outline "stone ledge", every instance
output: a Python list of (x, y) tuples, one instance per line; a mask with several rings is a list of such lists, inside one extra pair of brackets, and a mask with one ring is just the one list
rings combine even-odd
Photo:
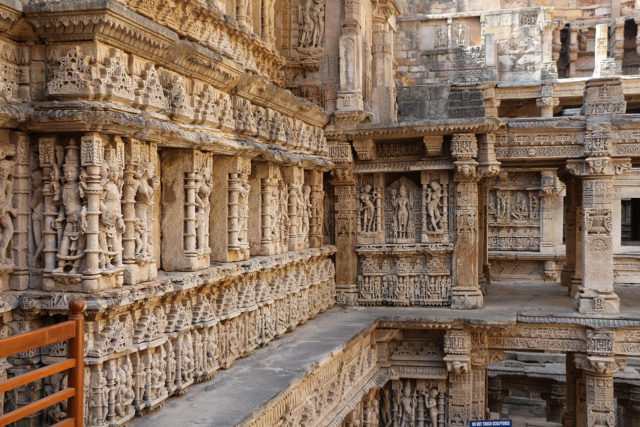
[[(168, 272), (160, 271), (158, 280), (93, 294), (69, 293), (57, 293), (38, 291), (15, 291), (22, 295), (20, 305), (22, 309), (31, 311), (64, 312), (68, 311), (68, 303), (73, 299), (79, 297), (85, 301), (85, 312), (95, 314), (106, 313), (133, 303), (151, 298), (158, 299), (169, 293), (186, 291), (214, 283), (240, 279), (244, 276), (281, 268), (291, 264), (302, 262), (313, 258), (326, 257), (334, 254), (336, 250), (334, 246), (326, 245), (320, 248), (314, 248), (296, 252), (288, 252), (280, 255), (254, 257), (246, 261), (214, 264), (210, 268), (193, 272)], [(7, 295), (13, 294), (13, 291), (6, 291)]]

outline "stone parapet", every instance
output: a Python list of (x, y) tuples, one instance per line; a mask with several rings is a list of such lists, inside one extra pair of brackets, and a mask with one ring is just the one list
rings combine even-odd
[[(163, 273), (157, 280), (130, 287), (118, 293), (94, 294), (85, 298), (87, 303), (86, 342), (86, 398), (88, 402), (84, 423), (91, 426), (122, 425), (135, 415), (157, 408), (168, 396), (185, 393), (190, 385), (210, 378), (220, 369), (226, 369), (238, 360), (334, 305), (335, 300), (334, 269), (329, 256), (336, 250), (330, 246), (272, 256), (256, 257), (244, 262), (222, 264), (192, 273)], [(21, 307), (27, 313), (60, 311), (64, 309), (64, 302), (73, 296), (68, 293), (28, 293), (23, 296)], [(67, 353), (64, 346), (49, 346), (40, 355), (45, 364), (55, 363)]]

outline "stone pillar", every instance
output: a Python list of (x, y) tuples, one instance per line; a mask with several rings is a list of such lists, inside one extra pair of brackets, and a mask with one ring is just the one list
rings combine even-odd
[(564, 415), (564, 427), (576, 427), (576, 409), (577, 403), (576, 380), (576, 371), (575, 354), (570, 352), (566, 353), (565, 369), (566, 375), (566, 409)]
[(162, 216), (163, 244), (161, 249), (163, 269), (167, 271), (194, 271), (208, 267), (210, 263), (209, 234), (208, 230), (209, 222), (210, 195), (212, 190), (211, 173), (211, 156), (196, 150), (184, 149), (166, 149), (161, 152), (162, 176)]
[(576, 195), (574, 181), (575, 178), (569, 177), (566, 183), (566, 196), (564, 200), (564, 223), (565, 229), (564, 231), (566, 239), (565, 244), (565, 261), (561, 276), (561, 282), (563, 286), (567, 287), (567, 291), (570, 295), (571, 284), (571, 280), (575, 272), (575, 263), (576, 233), (575, 229), (576, 225), (575, 203)]
[(585, 388), (586, 402), (585, 408), (580, 408), (584, 412), (577, 417), (579, 422), (588, 427), (599, 426), (612, 426), (616, 424), (615, 414), (614, 385), (613, 375), (619, 370), (624, 368), (627, 359), (614, 357), (614, 332), (609, 330), (595, 330), (587, 329), (587, 354), (577, 354), (575, 359), (577, 367), (583, 371)]
[(627, 409), (625, 413), (629, 412), (629, 416), (625, 419), (630, 421), (630, 427), (640, 427), (640, 386), (632, 386), (629, 393), (629, 399)]
[[(541, 171), (540, 207), (540, 252), (545, 253), (557, 254), (562, 244), (562, 235), (563, 199), (566, 192), (564, 184), (558, 179), (555, 168), (552, 170)], [(555, 259), (550, 259), (545, 262), (545, 281), (555, 282), (559, 279), (557, 265)]]
[(56, 162), (54, 154), (56, 150), (56, 141), (55, 137), (46, 137), (38, 139), (39, 149), (39, 163), (42, 170), (42, 179), (43, 187), (42, 192), (44, 200), (44, 208), (42, 232), (42, 250), (44, 262), (44, 267), (42, 271), (42, 290), (54, 290), (54, 284), (52, 276), (53, 271), (57, 266), (57, 234), (54, 224), (58, 209), (57, 204), (54, 200), (55, 192), (52, 177), (52, 171)]
[(210, 235), (210, 244), (213, 260), (220, 262), (231, 262), (249, 259), (248, 225), (250, 185), (248, 181), (251, 170), (251, 163), (250, 158), (225, 156), (214, 157), (212, 170), (213, 182), (213, 189), (210, 213), (210, 223), (212, 227)]
[(604, 69), (606, 62), (608, 59), (608, 24), (596, 24), (595, 48), (594, 55), (594, 70), (593, 77), (599, 77), (608, 74), (608, 70)]
[(249, 219), (249, 234), (250, 252), (255, 255), (273, 255), (280, 252), (280, 248), (274, 238), (277, 234), (277, 216), (279, 207), (278, 180), (280, 173), (279, 167), (271, 162), (255, 162), (252, 166), (252, 172), (250, 178), (250, 183), (251, 187), (258, 191), (254, 191), (250, 192), (249, 201), (249, 209), (252, 214)]
[[(575, 268), (582, 270), (582, 285), (576, 295), (577, 309), (583, 313), (617, 313), (619, 309), (619, 299), (614, 292), (613, 281), (613, 270), (612, 207), (614, 175), (625, 171), (625, 163), (630, 167), (630, 162), (623, 159), (613, 159), (612, 122), (611, 114), (625, 113), (626, 105), (619, 78), (600, 78), (589, 80), (585, 86), (584, 103), (582, 111), (586, 118), (586, 128), (584, 140), (584, 160), (570, 160), (567, 164), (568, 169), (582, 181), (582, 208), (578, 221), (581, 227), (580, 234), (583, 240), (581, 258), (583, 264)], [(606, 31), (607, 25), (598, 25), (597, 31)], [(596, 51), (601, 41), (596, 40)]]
[(372, 72), (372, 96), (371, 103), (373, 107), (374, 121), (379, 122), (397, 122), (397, 115), (395, 104), (395, 87), (393, 73), (394, 68), (393, 64), (394, 28), (395, 17), (400, 11), (395, 8), (394, 2), (374, 2), (372, 15), (373, 25), (373, 34), (372, 53), (373, 57)]
[(305, 185), (310, 186), (310, 201), (309, 224), (308, 242), (310, 248), (315, 248), (323, 246), (323, 230), (322, 230), (324, 215), (323, 171), (311, 170), (309, 171), (305, 171)]
[(341, 35), (339, 41), (340, 87), (337, 97), (337, 110), (344, 111), (354, 111), (363, 110), (364, 106), (362, 88), (362, 56), (361, 13), (361, 5), (359, 1), (352, 2), (344, 2), (344, 10)]
[[(554, 46), (554, 32), (557, 27), (557, 22), (550, 20), (545, 20), (542, 29), (542, 56), (541, 79), (542, 80), (558, 79), (557, 64), (554, 60), (553, 50)], [(543, 117), (551, 117), (554, 115), (548, 116), (543, 114)]]
[(282, 169), (283, 175), (289, 192), (288, 203), (289, 233), (289, 251), (296, 251), (303, 248), (304, 244), (301, 233), (302, 225), (302, 213), (304, 196), (302, 191), (304, 176), (304, 169), (293, 166), (287, 166)]
[(85, 268), (83, 272), (83, 288), (86, 293), (101, 290), (100, 275), (100, 258), (102, 251), (99, 240), (100, 226), (100, 203), (103, 192), (101, 181), (101, 167), (104, 159), (103, 150), (103, 141), (101, 135), (94, 133), (81, 137), (81, 165), (84, 169), (85, 175), (85, 184), (86, 216), (87, 228), (85, 232), (85, 241), (84, 254)]
[(11, 277), (10, 288), (13, 290), (26, 290), (29, 285), (29, 253), (28, 234), (30, 219), (30, 195), (31, 191), (30, 182), (29, 159), (30, 147), (28, 135), (22, 132), (13, 132), (12, 139), (15, 143), (16, 150), (13, 186), (14, 205), (16, 210), (16, 215), (14, 220), (15, 226), (12, 243), (14, 255), (13, 260), (15, 267)]
[(475, 159), (477, 155), (477, 142), (474, 134), (457, 134), (452, 136), (451, 150), (454, 161), (455, 173), (454, 178), (456, 185), (456, 239), (454, 259), (455, 265), (455, 283), (452, 289), (452, 309), (468, 309), (481, 308), (483, 304), (483, 297), (478, 282), (478, 187), (476, 170), (478, 163)]
[(335, 257), (336, 269), (336, 298), (338, 304), (355, 305), (357, 300), (356, 276), (357, 272), (357, 255), (355, 251), (356, 239), (356, 181), (350, 168), (339, 168), (332, 171), (332, 178), (330, 183), (333, 187), (333, 192), (335, 199), (334, 209), (335, 221), (335, 244), (337, 248)]
[(471, 338), (469, 332), (464, 330), (448, 330), (445, 334), (444, 347), (445, 355), (444, 360), (447, 366), (448, 373), (448, 426), (467, 426), (472, 418), (473, 395), (473, 376), (470, 364)]
[(575, 296), (582, 285), (583, 265), (584, 262), (583, 255), (584, 250), (583, 245), (584, 241), (582, 233), (583, 228), (583, 224), (581, 219), (583, 214), (582, 189), (582, 182), (577, 178), (574, 182), (575, 204), (575, 209), (573, 213), (575, 217), (573, 221), (575, 225), (575, 236), (574, 240), (575, 244), (575, 266), (573, 276), (572, 274), (569, 290), (569, 295), (574, 298)]
[(488, 382), (487, 370), (490, 360), (488, 348), (488, 341), (486, 332), (482, 330), (475, 330), (471, 332), (472, 349), (470, 358), (471, 363), (473, 386), (472, 404), (471, 419), (476, 420), (483, 420), (487, 418), (488, 396)]
[(551, 388), (551, 392), (548, 401), (547, 416), (547, 420), (558, 423), (562, 423), (564, 407), (565, 407), (566, 401), (567, 388), (566, 384), (558, 383), (554, 382)]

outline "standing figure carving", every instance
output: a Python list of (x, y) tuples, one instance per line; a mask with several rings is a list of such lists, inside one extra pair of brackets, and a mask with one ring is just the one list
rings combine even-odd
[(135, 211), (136, 216), (135, 225), (135, 239), (136, 243), (135, 254), (137, 259), (144, 259), (152, 257), (153, 251), (152, 242), (149, 236), (153, 217), (153, 195), (160, 185), (160, 181), (158, 176), (154, 174), (154, 166), (149, 162), (144, 162), (134, 175), (134, 179)]
[(298, 10), (299, 38), (299, 48), (317, 48), (322, 47), (324, 36), (325, 0), (306, 0), (305, 4), (299, 6)]
[(83, 203), (86, 187), (84, 176), (80, 171), (78, 152), (78, 147), (71, 141), (66, 154), (63, 166), (63, 179), (64, 183), (61, 190), (59, 199), (61, 204), (58, 216), (55, 220), (55, 226), (60, 236), (58, 256), (58, 267), (55, 272), (75, 274), (79, 272), (80, 262), (84, 248), (84, 233), (87, 229), (86, 209)]
[(438, 390), (434, 387), (427, 393), (425, 393), (425, 405), (429, 413), (432, 427), (437, 427), (437, 422), (439, 411), (438, 413), (437, 402)]
[(248, 175), (245, 173), (240, 174), (241, 185), (239, 193), (238, 228), (239, 232), (238, 237), (238, 241), (242, 243), (247, 242), (248, 228), (248, 223), (249, 205), (248, 200), (250, 189), (250, 185), (248, 181)]
[(122, 266), (122, 259), (121, 236), (124, 231), (125, 225), (123, 219), (121, 208), (121, 189), (119, 184), (120, 180), (120, 173), (116, 164), (110, 164), (106, 162), (102, 164), (102, 179), (101, 185), (103, 189), (103, 194), (100, 203), (100, 224), (99, 243), (102, 250), (102, 254), (99, 266), (103, 269), (111, 270)]
[(442, 217), (441, 210), (442, 204), (441, 200), (442, 196), (442, 186), (438, 182), (432, 181), (427, 190), (427, 198), (426, 202), (427, 206), (427, 211), (429, 218), (429, 228), (433, 231), (441, 231), (441, 223)]
[(361, 225), (361, 231), (366, 232), (375, 232), (375, 202), (380, 197), (371, 185), (367, 184), (362, 190), (360, 197), (361, 207), (360, 205)]
[(410, 199), (405, 186), (401, 185), (397, 194), (396, 189), (392, 190), (392, 205), (395, 211), (394, 216), (393, 230), (395, 238), (405, 239), (408, 238), (409, 213), (410, 205)]
[(312, 209), (311, 198), (311, 188), (308, 184), (303, 187), (301, 200), (302, 204), (301, 215), (301, 233), (304, 243), (308, 242)]
[(209, 221), (209, 197), (213, 186), (212, 181), (211, 170), (207, 167), (200, 172), (198, 181), (197, 181), (195, 194), (196, 210), (196, 249), (201, 250), (208, 248)]
[(13, 206), (13, 178), (15, 161), (4, 159), (0, 161), (0, 272), (13, 266), (13, 261), (10, 255), (9, 246), (14, 234), (14, 230), (13, 219), (16, 215), (16, 211)]
[(42, 177), (42, 173), (40, 169), (37, 169), (31, 172), (32, 180), (32, 190), (30, 206), (31, 214), (31, 226), (30, 230), (31, 234), (31, 242), (33, 250), (33, 258), (36, 266), (41, 266), (41, 257), (44, 244), (43, 236), (42, 234), (44, 222), (44, 203)]

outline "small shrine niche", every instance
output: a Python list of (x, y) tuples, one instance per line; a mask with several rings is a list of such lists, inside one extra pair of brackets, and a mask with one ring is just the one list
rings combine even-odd
[(421, 189), (413, 180), (405, 176), (403, 176), (390, 183), (385, 190), (385, 240), (389, 243), (415, 243), (419, 241), (422, 230), (421, 210), (422, 200)]

